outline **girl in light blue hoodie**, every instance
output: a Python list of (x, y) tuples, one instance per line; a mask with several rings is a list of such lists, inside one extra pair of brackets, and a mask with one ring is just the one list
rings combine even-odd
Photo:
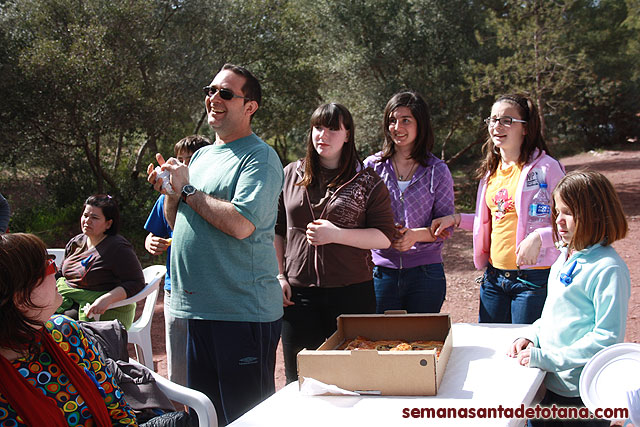
[[(579, 378), (584, 366), (590, 358), (603, 348), (624, 341), (628, 303), (630, 295), (630, 273), (624, 261), (610, 245), (614, 242), (627, 236), (628, 226), (619, 198), (612, 185), (602, 174), (594, 171), (576, 171), (568, 174), (559, 182), (553, 193), (553, 233), (562, 253), (551, 268), (548, 286), (548, 294), (541, 317), (531, 327), (526, 336), (515, 341), (508, 352), (509, 356), (517, 357), (520, 365), (544, 369), (547, 373), (544, 383), (548, 391), (540, 405), (546, 406), (584, 407), (579, 395)], [(529, 420), (530, 426), (563, 425), (570, 420)], [(609, 426), (608, 420), (578, 420), (579, 425)]]

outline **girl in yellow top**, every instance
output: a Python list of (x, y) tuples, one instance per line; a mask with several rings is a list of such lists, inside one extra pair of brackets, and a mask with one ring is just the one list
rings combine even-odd
[[(475, 214), (455, 214), (435, 219), (432, 223), (432, 230), (437, 237), (448, 227), (454, 225), (473, 231), (474, 262), (477, 269), (486, 268), (480, 291), (480, 309), (479, 322), (484, 323), (531, 323), (539, 318), (546, 298), (549, 270), (559, 253), (554, 247), (551, 224), (528, 234), (529, 207), (541, 183), (547, 183), (549, 195), (559, 180), (564, 176), (564, 169), (560, 163), (548, 155), (548, 149), (541, 133), (538, 112), (533, 102), (526, 95), (501, 95), (492, 106), (491, 116), (484, 120), (488, 127), (488, 137), (483, 147), (485, 156), (477, 172), (480, 181), (477, 197)], [(543, 248), (545, 254), (539, 257)]]

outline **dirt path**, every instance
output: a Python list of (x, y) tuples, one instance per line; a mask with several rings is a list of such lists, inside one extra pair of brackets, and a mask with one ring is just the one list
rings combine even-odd
[[(640, 248), (638, 244), (640, 237), (640, 151), (607, 151), (599, 153), (591, 152), (561, 159), (568, 171), (583, 168), (587, 168), (600, 171), (612, 181), (621, 198), (629, 222), (630, 232), (627, 238), (614, 244), (615, 249), (625, 260), (631, 272), (632, 287), (628, 315), (627, 329), (625, 342), (640, 342)], [(442, 309), (442, 313), (450, 313), (453, 322), (477, 322), (479, 298), (479, 286), (474, 280), (483, 273), (474, 268), (472, 260), (471, 233), (457, 229), (453, 238), (444, 247), (444, 261), (447, 280), (447, 298)], [(157, 371), (166, 376), (166, 359), (164, 345), (164, 324), (162, 304), (162, 296), (159, 297), (155, 312), (152, 335), (154, 358)], [(276, 385), (278, 389), (284, 385), (285, 379), (281, 351), (278, 351)]]

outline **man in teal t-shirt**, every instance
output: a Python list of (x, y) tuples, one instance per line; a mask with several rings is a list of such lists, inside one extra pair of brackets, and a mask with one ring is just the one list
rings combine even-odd
[[(171, 158), (164, 165), (161, 156), (157, 156), (163, 170), (169, 170), (175, 195), (167, 195), (165, 201), (165, 217), (173, 229), (171, 261), (172, 295), (170, 311), (174, 316), (188, 319), (187, 346), (187, 383), (189, 387), (202, 391), (214, 402), (221, 425), (230, 423), (275, 391), (274, 373), (276, 348), (280, 335), (283, 310), (281, 289), (276, 277), (278, 271), (273, 242), (278, 199), (283, 183), (282, 165), (275, 151), (252, 132), (251, 119), (261, 101), (260, 83), (248, 70), (227, 63), (205, 89), (205, 104), (209, 124), (216, 132), (215, 144), (198, 150), (194, 155), (188, 168)], [(161, 182), (149, 166), (149, 179), (160, 192)]]

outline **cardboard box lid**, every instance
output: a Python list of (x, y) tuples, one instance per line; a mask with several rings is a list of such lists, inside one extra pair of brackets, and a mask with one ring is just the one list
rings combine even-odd
[(337, 333), (346, 339), (351, 339), (358, 335), (365, 336), (372, 340), (392, 340), (403, 339), (408, 341), (421, 340), (434, 340), (445, 341), (451, 328), (450, 316), (443, 314), (371, 314), (367, 315), (340, 315), (337, 320)]

